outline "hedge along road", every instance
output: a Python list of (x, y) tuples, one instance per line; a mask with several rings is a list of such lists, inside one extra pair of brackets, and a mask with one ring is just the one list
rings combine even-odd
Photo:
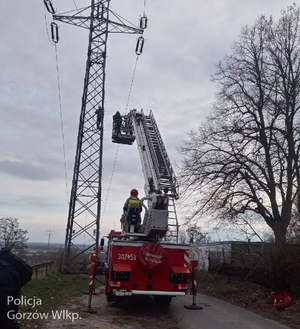
[(155, 303), (152, 297), (143, 296), (127, 297), (120, 305), (113, 302), (108, 303), (102, 289), (99, 295), (93, 296), (92, 307), (97, 310), (97, 314), (92, 314), (82, 313), (81, 310), (87, 306), (87, 295), (71, 299), (67, 304), (57, 306), (56, 310), (62, 310), (79, 314), (79, 318), (74, 321), (67, 317), (63, 317), (59, 319), (49, 316), (49, 320), (42, 320), (26, 325), (25, 328), (52, 329), (69, 329), (73, 328), (88, 329), (151, 329), (155, 328), (172, 329), (267, 329), (289, 329), (289, 328), (250, 312), (215, 298), (206, 296), (199, 294), (196, 300), (197, 305), (203, 306), (203, 310), (187, 310), (184, 305), (192, 305), (192, 295), (175, 298), (174, 297), (170, 305)]

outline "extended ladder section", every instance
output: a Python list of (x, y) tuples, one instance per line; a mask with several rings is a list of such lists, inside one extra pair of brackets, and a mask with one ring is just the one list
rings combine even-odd
[(159, 191), (170, 192), (167, 196), (178, 199), (178, 185), (165, 147), (152, 112), (147, 117), (142, 111), (138, 112), (133, 109), (130, 113), (141, 159), (146, 186), (145, 190), (147, 194)]
[(178, 198), (178, 186), (176, 178), (169, 158), (164, 144), (157, 125), (152, 111), (150, 111), (149, 115), (145, 115), (143, 111), (139, 112), (132, 110), (129, 115), (132, 122), (140, 155), (145, 182), (145, 191), (147, 195), (161, 191), (165, 192), (169, 199), (169, 206), (168, 211), (169, 215), (168, 222), (168, 231), (165, 237), (169, 240), (178, 242), (178, 221), (175, 206), (175, 202)]
[[(179, 230), (177, 215), (175, 207), (175, 200), (179, 199), (178, 192), (178, 184), (169, 158), (166, 149), (159, 131), (152, 111), (146, 116), (143, 111), (131, 110), (127, 115), (121, 116), (119, 112), (114, 115), (113, 120), (112, 142), (130, 145), (136, 140), (138, 149), (140, 156), (145, 182), (145, 191), (148, 202), (148, 210), (146, 218), (140, 233), (149, 236), (157, 235), (173, 242), (178, 242), (178, 228)], [(162, 208), (159, 195), (168, 200), (168, 204), (164, 204)]]

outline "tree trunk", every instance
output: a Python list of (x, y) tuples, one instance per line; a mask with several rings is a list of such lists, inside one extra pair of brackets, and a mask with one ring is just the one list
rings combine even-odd
[(273, 229), (275, 237), (275, 243), (278, 248), (279, 249), (285, 245), (286, 241), (286, 236), (287, 226), (285, 222), (281, 221), (277, 221), (274, 226)]

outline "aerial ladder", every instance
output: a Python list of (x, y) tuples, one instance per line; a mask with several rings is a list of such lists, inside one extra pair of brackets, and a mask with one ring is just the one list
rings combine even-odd
[(131, 145), (136, 141), (141, 161), (145, 184), (144, 189), (146, 197), (142, 199), (143, 205), (146, 199), (148, 202), (148, 207), (144, 206), (146, 210), (143, 222), (137, 234), (132, 232), (129, 234), (136, 236), (152, 238), (162, 238), (170, 242), (178, 242), (178, 233), (179, 227), (175, 204), (175, 200), (179, 199), (178, 190), (178, 184), (169, 158), (152, 111), (148, 115), (144, 114), (143, 110), (139, 111), (133, 109), (126, 115), (121, 116), (118, 111), (113, 118), (113, 122), (112, 141), (115, 143)]
[[(178, 198), (178, 185), (165, 147), (152, 112), (147, 115), (142, 111), (132, 110), (127, 114), (123, 116), (118, 112), (114, 115), (112, 141), (116, 143), (131, 145), (136, 141), (141, 161), (145, 182), (145, 197), (140, 200), (145, 210), (142, 226), (136, 227), (139, 216), (127, 213), (120, 232), (113, 230), (107, 235), (108, 240), (106, 253), (105, 272), (105, 292), (108, 302), (112, 301), (119, 302), (123, 298), (134, 295), (152, 295), (157, 302), (170, 303), (173, 297), (183, 296), (188, 293), (189, 272), (189, 245), (178, 243), (178, 225), (175, 202)], [(101, 238), (101, 246), (104, 246), (104, 238)]]

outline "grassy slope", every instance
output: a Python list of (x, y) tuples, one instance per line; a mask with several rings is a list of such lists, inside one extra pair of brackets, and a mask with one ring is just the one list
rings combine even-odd
[[(55, 271), (51, 271), (49, 275), (37, 280), (34, 279), (29, 282), (26, 286), (22, 288), (21, 295), (27, 298), (27, 301), (30, 298), (41, 299), (43, 305), (38, 305), (33, 310), (32, 306), (21, 306), (19, 311), (24, 313), (28, 312), (33, 312), (37, 309), (39, 313), (51, 310), (56, 308), (56, 306), (71, 298), (69, 297), (81, 295), (83, 291), (87, 291), (88, 287), (88, 277), (83, 278), (77, 275), (72, 275), (62, 274)], [(18, 321), (26, 326), (34, 320), (29, 321), (23, 320)]]

